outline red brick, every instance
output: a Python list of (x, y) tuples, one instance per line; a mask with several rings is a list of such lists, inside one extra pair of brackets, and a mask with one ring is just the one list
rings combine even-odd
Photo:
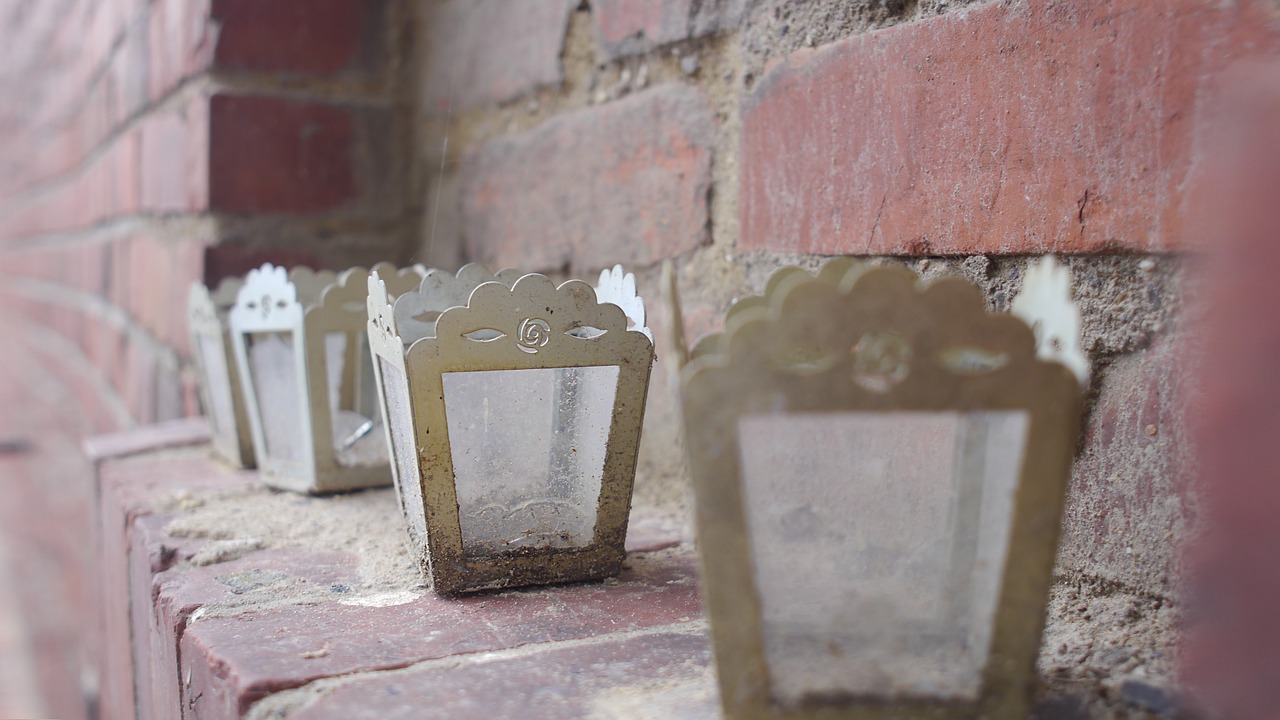
[(168, 287), (168, 295), (166, 305), (169, 310), (165, 315), (167, 325), (162, 334), (162, 340), (183, 357), (191, 357), (190, 334), (185, 310), (191, 286), (197, 282), (202, 282), (204, 277), (204, 260), (209, 241), (198, 238), (189, 238), (179, 241), (171, 241), (172, 274)]
[[(161, 693), (169, 686), (151, 686), (153, 643), (151, 637), (152, 577), (167, 568), (167, 563), (186, 557), (180, 552), (192, 542), (164, 536), (160, 529), (167, 520), (153, 517), (154, 503), (178, 489), (197, 490), (202, 488), (237, 489), (255, 482), (252, 473), (229, 473), (207, 463), (207, 451), (169, 455), (134, 457), (141, 454), (207, 440), (209, 430), (201, 418), (91, 438), (84, 442), (86, 455), (98, 465), (97, 494), (99, 500), (100, 560), (103, 582), (99, 604), (105, 613), (107, 632), (103, 656), (104, 718), (133, 717), (134, 682), (141, 691), (136, 697), (146, 699), (138, 709), (140, 717), (158, 720), (179, 715), (151, 712), (152, 688)], [(176, 679), (176, 658), (167, 666)], [(134, 668), (145, 668), (134, 677)], [(169, 553), (161, 545), (176, 549)], [(136, 665), (128, 659), (140, 659)]]
[(498, 267), (512, 266), (530, 270), (548, 270), (570, 265), (575, 269), (594, 269), (617, 263), (643, 266), (694, 248), (706, 240), (713, 118), (710, 108), (700, 91), (681, 85), (664, 85), (612, 103), (561, 115), (528, 132), (495, 140), (465, 157), (463, 169), (463, 231), (471, 255)]
[(789, 57), (766, 74), (744, 105), (740, 181), (741, 248), (827, 253), (965, 253), (1176, 249), (1183, 245), (1183, 203), (1197, 160), (1196, 142), (1215, 77), (1226, 61), (1280, 48), (1271, 3), (1188, 0), (1112, 3), (1067, 0), (1054, 3), (992, 3), (863, 35)]
[[(323, 677), (404, 666), (424, 660), (643, 629), (698, 619), (702, 614), (692, 556), (670, 558), (634, 559), (617, 581), (476, 596), (451, 600), (428, 595), (407, 604), (376, 608), (330, 603), (259, 611), (238, 616), (203, 619), (189, 626), (181, 639), (182, 675), (193, 677), (187, 699), (198, 718), (237, 718), (254, 702), (267, 695)], [(300, 662), (300, 654), (322, 649), (326, 654)]]
[(1075, 463), (1059, 553), (1059, 567), (1096, 576), (1154, 595), (1175, 596), (1182, 585), (1183, 542), (1195, 529), (1194, 498), (1191, 489), (1192, 460), (1185, 425), (1188, 376), (1186, 355), (1190, 342), (1186, 336), (1159, 337), (1147, 350), (1118, 358), (1102, 377), (1083, 448)]
[(424, 108), (431, 113), (444, 113), (512, 99), (542, 86), (560, 84), (564, 78), (560, 60), (570, 14), (578, 0), (444, 0), (429, 6), (424, 24)]
[(321, 268), (326, 266), (319, 252), (315, 249), (246, 247), (238, 243), (223, 242), (205, 247), (203, 264), (204, 272), (203, 282), (212, 288), (225, 277), (234, 276), (242, 276), (268, 262), (276, 265), (289, 267), (302, 266)]
[(1205, 198), (1209, 274), (1201, 393), (1196, 409), (1199, 470), (1206, 521), (1195, 553), (1187, 679), (1210, 717), (1274, 717), (1280, 702), (1280, 618), (1275, 611), (1280, 601), (1280, 487), (1275, 478), (1280, 461), (1280, 386), (1274, 371), (1274, 359), (1280, 351), (1280, 325), (1273, 320), (1280, 311), (1280, 287), (1271, 271), (1280, 260), (1280, 203), (1276, 203), (1276, 188), (1280, 186), (1280, 61), (1241, 74), (1224, 104), (1226, 122), (1216, 143)]
[(354, 167), (355, 133), (352, 115), (343, 108), (325, 104), (268, 97), (217, 95), (211, 101), (209, 137), (209, 193), (211, 210), (230, 213), (275, 213), (306, 214), (332, 210), (356, 198), (358, 190)]
[(218, 70), (244, 70), (324, 76), (336, 74), (351, 65), (365, 48), (366, 38), (380, 40), (380, 24), (385, 18), (385, 2), (378, 0), (230, 0), (212, 0), (212, 17), (219, 25), (215, 58)]
[(622, 56), (647, 52), (662, 45), (703, 36), (735, 27), (753, 8), (760, 4), (758, 0), (731, 0), (707, 3), (696, 0), (591, 0), (592, 17), (604, 57), (611, 60)]
[(150, 91), (152, 99), (159, 99), (175, 88), (182, 80), (207, 68), (212, 62), (218, 30), (209, 20), (210, 0), (156, 0), (152, 5), (149, 18)]
[(139, 204), (149, 212), (179, 212), (204, 209), (208, 204), (206, 175), (209, 168), (207, 135), (209, 103), (201, 96), (179, 110), (153, 113), (142, 121), (139, 134), (141, 175)]
[[(358, 585), (359, 571), (353, 555), (342, 553), (314, 553), (298, 548), (284, 548), (256, 552), (232, 561), (194, 568), (177, 568), (158, 573), (145, 586), (154, 602), (151, 615), (150, 646), (151, 695), (154, 699), (154, 718), (190, 717), (217, 717), (207, 709), (217, 705), (217, 696), (225, 687), (215, 682), (202, 682), (208, 673), (220, 673), (222, 667), (188, 663), (185, 654), (191, 651), (185, 637), (192, 629), (217, 619), (192, 621), (193, 614), (202, 607), (250, 601), (261, 602), (284, 596), (299, 598), (310, 593), (309, 603), (326, 594), (340, 596), (331, 588)], [(225, 717), (238, 719), (239, 713)], [(170, 541), (170, 547), (179, 547)]]
[(93, 436), (85, 439), (83, 445), (85, 454), (96, 463), (176, 447), (207, 443), (210, 436), (207, 424), (202, 418), (188, 418), (143, 427), (117, 433)]
[[(131, 668), (111, 669), (118, 683), (126, 674), (132, 683), (131, 690), (137, 701), (136, 717), (140, 720), (162, 720), (169, 717), (181, 717), (174, 710), (180, 706), (180, 684), (176, 670), (176, 642), (165, 642), (153, 618), (152, 579), (189, 554), (199, 542), (169, 537), (162, 530), (172, 517), (148, 515), (138, 517), (127, 530), (129, 543), (128, 566), (128, 589)], [(104, 657), (118, 664), (121, 654), (107, 653)]]
[(520, 718), (528, 720), (561, 718), (626, 717), (720, 718), (720, 706), (712, 671), (710, 643), (704, 632), (674, 631), (605, 639), (582, 646), (549, 649), (534, 655), (464, 660), (448, 666), (415, 668), (405, 673), (372, 675), (347, 682), (290, 716), (299, 720), (425, 720), (433, 718)]

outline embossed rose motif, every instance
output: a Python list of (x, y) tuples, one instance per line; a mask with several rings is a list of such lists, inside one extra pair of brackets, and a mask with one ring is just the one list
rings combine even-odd
[(874, 392), (883, 393), (904, 380), (909, 372), (912, 355), (912, 349), (907, 340), (897, 333), (889, 332), (864, 334), (852, 349), (854, 381), (861, 386)]
[(517, 336), (517, 347), (524, 352), (532, 354), (537, 352), (549, 342), (551, 329), (547, 321), (537, 318), (526, 318), (519, 325)]

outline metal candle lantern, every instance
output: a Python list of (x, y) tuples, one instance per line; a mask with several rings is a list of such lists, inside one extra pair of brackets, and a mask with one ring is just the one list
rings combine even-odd
[[(256, 457), (265, 484), (298, 492), (323, 493), (389, 484), (390, 480), (384, 436), (380, 429), (372, 366), (365, 337), (368, 270), (356, 267), (337, 275), (300, 268), (286, 274), (285, 269), (266, 264), (248, 274), (228, 318)], [(392, 265), (375, 266), (384, 274), (393, 292), (412, 289), (421, 278), (419, 267), (398, 271)]]
[(214, 452), (236, 466), (250, 468), (255, 464), (251, 433), (245, 411), (245, 406), (228, 325), (228, 312), (235, 303), (236, 295), (243, 282), (238, 277), (227, 277), (212, 292), (202, 283), (194, 283), (189, 294), (188, 317), (195, 366), (198, 374), (202, 403), (209, 420)]
[[(653, 349), (632, 277), (610, 270), (601, 294), (628, 306), (602, 301), (590, 284), (572, 280), (557, 287), (544, 275), (525, 275), (510, 285), (509, 273), (474, 287), (464, 305), (456, 306), (458, 282), (424, 280), (420, 292), (404, 294), (392, 306), (378, 277), (370, 278), (369, 335), (375, 358), (399, 495), (419, 562), (435, 593), (450, 594), (501, 587), (602, 578), (620, 570)], [(400, 324), (409, 318), (419, 318), (401, 334)]]
[(1032, 332), (1018, 316), (987, 314), (980, 292), (966, 281), (946, 278), (922, 288), (918, 276), (902, 266), (874, 267), (842, 261), (813, 276), (792, 268), (774, 275), (764, 295), (730, 309), (724, 332), (700, 345), (682, 376), (684, 423), (697, 503), (698, 534), (724, 708), (734, 718), (938, 718), (1027, 717), (1078, 417), (1081, 393), (1075, 376), (1063, 365), (1038, 358)]

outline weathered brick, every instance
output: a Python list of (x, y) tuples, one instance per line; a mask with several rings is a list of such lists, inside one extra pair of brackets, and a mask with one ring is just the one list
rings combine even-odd
[(603, 56), (609, 60), (628, 55), (646, 52), (662, 45), (703, 36), (735, 27), (759, 4), (760, 0), (611, 0), (591, 0), (592, 16)]
[(799, 51), (769, 71), (744, 105), (741, 148), (740, 247), (823, 253), (968, 253), (1176, 249), (1183, 245), (1184, 198), (1197, 162), (1196, 139), (1214, 80), (1225, 62), (1280, 47), (1274, 9), (1254, 0), (1225, 4), (1191, 0), (1115, 3), (1067, 2), (1011, 4), (997, 2), (853, 37), (815, 51)]
[(359, 191), (355, 170), (355, 130), (351, 113), (340, 106), (262, 96), (236, 96), (220, 94), (211, 99), (209, 137), (209, 185), (210, 209), (230, 213), (272, 213), (305, 214), (333, 210), (356, 198)]
[(193, 678), (187, 699), (198, 718), (235, 718), (262, 697), (318, 678), (369, 670), (401, 667), (424, 660), (643, 629), (692, 620), (702, 616), (693, 557), (633, 558), (628, 569), (615, 581), (481, 595), (451, 600), (428, 595), (406, 604), (383, 607), (365, 607), (335, 603), (257, 611), (239, 616), (206, 618), (188, 626), (181, 640), (182, 675)]
[[(209, 710), (220, 705), (220, 694), (228, 687), (208, 678), (222, 672), (222, 666), (188, 662), (185, 654), (191, 650), (185, 638), (194, 626), (193, 616), (198, 610), (252, 602), (261, 603), (279, 598), (302, 598), (310, 594), (311, 603), (327, 594), (338, 596), (331, 588), (356, 585), (360, 578), (354, 555), (343, 553), (314, 553), (298, 548), (282, 548), (255, 552), (232, 561), (194, 568), (181, 567), (158, 573), (146, 586), (153, 599), (150, 636), (152, 662), (150, 666), (155, 718), (193, 716), (198, 718), (225, 717)], [(226, 718), (239, 718), (240, 714), (229, 714)]]
[(210, 0), (154, 0), (148, 17), (149, 23), (150, 92), (152, 99), (159, 99), (174, 89), (182, 80), (206, 69), (212, 64), (219, 29), (210, 22)]
[(1195, 528), (1194, 501), (1191, 490), (1192, 460), (1185, 431), (1188, 338), (1181, 335), (1160, 337), (1147, 350), (1117, 359), (1103, 376), (1091, 414), (1083, 449), (1074, 467), (1059, 556), (1060, 567), (1101, 577), (1155, 595), (1174, 596), (1181, 585), (1183, 542)]
[[(168, 712), (152, 713), (152, 687), (160, 694), (167, 688), (152, 684), (150, 661), (153, 657), (151, 636), (152, 576), (168, 567), (164, 564), (183, 558), (176, 551), (192, 543), (167, 537), (160, 530), (166, 520), (152, 517), (156, 507), (175, 491), (215, 487), (225, 489), (240, 488), (254, 481), (251, 473), (229, 473), (207, 463), (204, 453), (132, 458), (139, 454), (207, 441), (208, 428), (202, 419), (192, 419), (91, 438), (84, 443), (85, 454), (98, 466), (97, 489), (100, 536), (98, 540), (101, 584), (99, 603), (105, 629), (101, 667), (103, 673), (104, 717), (134, 717), (134, 697), (142, 699), (137, 710), (141, 718), (165, 718), (177, 716)], [(129, 664), (130, 659), (146, 659), (148, 664)], [(166, 544), (176, 550), (172, 554), (160, 546)], [(134, 693), (134, 685), (146, 692)], [(167, 667), (176, 668), (176, 660)]]
[(381, 25), (385, 18), (385, 0), (243, 0), (212, 0), (212, 18), (219, 26), (214, 62), (219, 70), (243, 70), (323, 76), (334, 75), (347, 68), (365, 53), (376, 56), (376, 48), (366, 46), (382, 40)]
[(208, 183), (206, 179), (210, 164), (207, 114), (210, 106), (204, 97), (198, 97), (179, 110), (154, 113), (144, 119), (138, 132), (140, 144), (140, 206), (151, 212), (178, 212), (202, 210), (208, 206)]
[(1280, 618), (1275, 611), (1280, 602), (1280, 486), (1275, 479), (1280, 460), (1280, 386), (1275, 377), (1273, 360), (1280, 351), (1280, 325), (1273, 320), (1280, 309), (1280, 287), (1272, 271), (1280, 260), (1280, 203), (1276, 203), (1276, 188), (1280, 186), (1280, 61), (1241, 73), (1223, 105), (1226, 122), (1210, 156), (1210, 179), (1202, 200), (1208, 270), (1201, 383), (1194, 414), (1205, 523), (1196, 541), (1186, 679), (1206, 710), (1206, 717), (1272, 717), (1280, 705)]
[(463, 232), (471, 255), (495, 265), (543, 270), (571, 266), (582, 271), (619, 263), (643, 266), (694, 248), (706, 240), (713, 120), (710, 108), (701, 92), (683, 85), (665, 85), (601, 106), (561, 115), (532, 130), (492, 141), (465, 157), (463, 169)]
[[(131, 690), (136, 701), (136, 717), (140, 720), (157, 720), (182, 715), (174, 710), (180, 707), (180, 683), (176, 670), (176, 642), (166, 642), (153, 616), (153, 578), (190, 553), (199, 542), (169, 537), (162, 530), (172, 517), (165, 515), (138, 516), (127, 529), (128, 551), (128, 588), (130, 644), (128, 652), (133, 664), (127, 668), (113, 668), (110, 674), (118, 679), (127, 675), (132, 683)], [(107, 661), (123, 657), (118, 651), (110, 651), (104, 656)], [(168, 656), (168, 662), (159, 661)]]
[(320, 252), (313, 248), (273, 248), (247, 247), (231, 241), (205, 247), (203, 264), (204, 272), (203, 282), (207, 285), (213, 287), (225, 277), (246, 275), (249, 270), (255, 269), (267, 262), (285, 267), (304, 266), (316, 268), (326, 267)]
[(349, 681), (290, 716), (299, 720), (377, 720), (479, 717), (536, 719), (602, 717), (720, 718), (720, 706), (711, 665), (711, 647), (704, 631), (673, 631), (605, 639), (578, 647), (550, 648), (538, 654), (465, 660), (445, 666), (422, 666), (399, 673), (383, 673)]
[(578, 0), (444, 0), (427, 6), (423, 25), (426, 34), (423, 40), (425, 49), (423, 106), (430, 113), (444, 113), (512, 99), (541, 86), (560, 84), (563, 78), (560, 58), (570, 14)]

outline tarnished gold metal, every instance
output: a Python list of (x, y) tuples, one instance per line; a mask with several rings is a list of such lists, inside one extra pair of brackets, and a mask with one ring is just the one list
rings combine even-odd
[[(696, 498), (696, 520), (723, 707), (732, 718), (1027, 718), (1079, 412), (1080, 393), (1076, 378), (1063, 365), (1038, 359), (1031, 330), (1016, 316), (987, 314), (979, 289), (966, 281), (950, 277), (923, 287), (917, 274), (902, 266), (871, 266), (843, 258), (813, 275), (791, 267), (773, 275), (763, 296), (742, 300), (729, 310), (724, 332), (701, 341), (682, 375), (683, 420)], [(995, 577), (989, 643), (972, 696), (897, 691), (890, 693), (826, 693), (784, 698), (777, 689), (765, 647), (761, 589), (771, 578), (758, 576), (753, 558), (740, 423), (752, 417), (823, 418), (848, 413), (884, 419), (1006, 411), (1025, 419), (1026, 435), (1011, 499), (1011, 517), (983, 522), (1009, 522), (1003, 573)], [(816, 575), (793, 591), (797, 602), (821, 595), (831, 576)], [(831, 567), (831, 574), (846, 573), (847, 567)], [(856, 602), (846, 612), (860, 613)]]
[[(406, 294), (392, 306), (378, 275), (369, 279), (369, 331), (401, 503), (418, 561), (434, 592), (445, 595), (503, 587), (595, 579), (614, 575), (620, 570), (653, 352), (633, 279), (611, 270), (599, 293), (588, 284), (574, 279), (557, 287), (544, 275), (528, 274), (511, 283), (508, 271), (474, 287), (464, 305), (457, 307), (455, 290), (485, 271), (465, 268), (455, 278), (427, 276), (419, 292)], [(475, 373), (549, 370), (558, 373), (617, 368), (610, 412), (604, 413), (602, 464), (599, 497), (594, 499), (594, 529), (575, 546), (527, 545), (484, 549), (466, 540), (455, 459), (485, 449), (451, 445), (450, 421), (481, 409), (451, 405), (446, 378), (480, 378)], [(562, 453), (577, 453), (577, 447), (551, 447), (552, 463)], [(403, 339), (397, 325), (417, 317)], [(412, 422), (409, 428), (400, 427), (397, 412)], [(491, 428), (486, 399), (482, 425)], [(630, 308), (630, 316), (615, 301)]]
[(188, 301), (188, 318), (193, 354), (199, 380), (202, 404), (210, 424), (213, 450), (219, 456), (238, 467), (252, 468), (255, 464), (251, 432), (247, 418), (239, 374), (228, 324), (228, 313), (235, 303), (236, 295), (243, 282), (239, 277), (227, 277), (212, 292), (202, 283), (192, 284)]
[[(366, 339), (366, 298), (369, 270), (354, 267), (340, 274), (298, 267), (287, 273), (284, 268), (266, 264), (248, 274), (228, 317), (255, 453), (264, 483), (274, 487), (305, 493), (326, 493), (390, 484), (391, 478), (386, 461), (366, 464), (340, 462), (334, 438), (334, 413), (359, 408), (376, 417), (372, 374), (366, 380), (361, 369), (370, 366)], [(277, 342), (289, 366), (276, 368), (281, 378), (258, 378), (248, 350), (253, 337), (269, 337)], [(416, 286), (424, 269), (419, 266), (399, 270), (386, 262), (375, 267), (386, 279), (393, 292), (404, 292)], [(263, 397), (259, 383), (295, 383), (285, 402)], [(263, 412), (271, 413), (274, 427), (289, 431), (290, 442), (274, 447), (268, 436), (270, 423)]]

